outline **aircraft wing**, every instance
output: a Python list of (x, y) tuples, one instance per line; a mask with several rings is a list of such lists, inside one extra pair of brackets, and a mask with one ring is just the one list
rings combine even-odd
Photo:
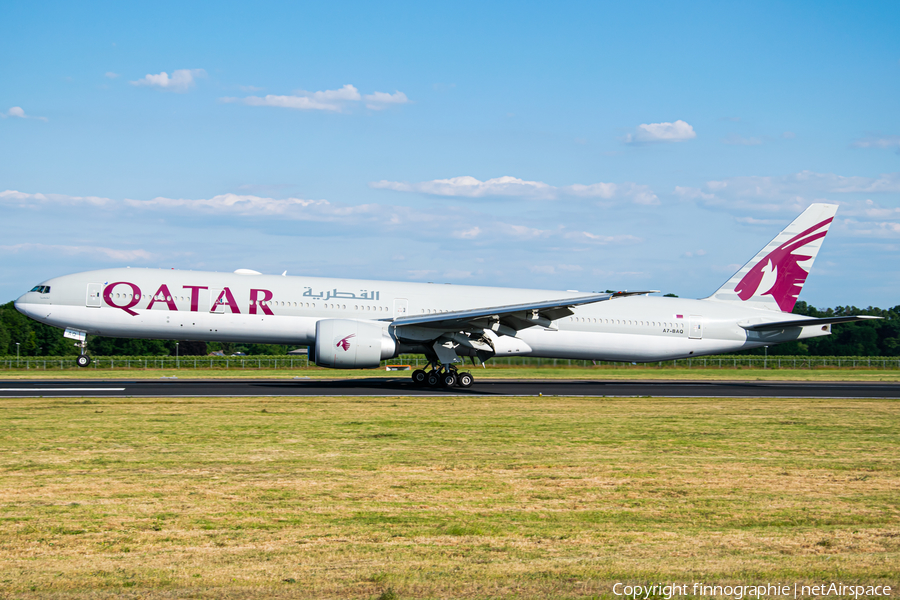
[(534, 326), (550, 327), (553, 321), (574, 314), (571, 308), (576, 306), (604, 301), (619, 297), (647, 294), (656, 291), (637, 291), (594, 294), (584, 296), (542, 301), (512, 305), (497, 306), (402, 317), (393, 320), (394, 327), (417, 326), (443, 331), (457, 331), (468, 328), (492, 328), (502, 334), (512, 334), (516, 331)]
[(738, 324), (744, 329), (750, 331), (763, 331), (780, 330), (792, 327), (801, 327), (808, 326), (827, 325), (839, 323), (854, 322), (873, 319), (880, 319), (883, 317), (869, 316), (846, 316), (842, 317), (814, 318), (773, 322), (746, 324)]

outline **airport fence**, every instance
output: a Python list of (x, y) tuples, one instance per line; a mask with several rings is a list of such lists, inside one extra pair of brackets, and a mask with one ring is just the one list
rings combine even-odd
[[(900, 357), (764, 356), (752, 355), (721, 355), (659, 362), (641, 363), (522, 357), (502, 357), (490, 359), (486, 364), (486, 368), (551, 368), (556, 367), (654, 369), (678, 368), (705, 369), (900, 369)], [(314, 364), (310, 364), (306, 357), (276, 356), (186, 356), (182, 357), (164, 356), (94, 356), (88, 369), (101, 370), (151, 369), (160, 370), (288, 370), (321, 369)], [(75, 356), (55, 357), (8, 357), (0, 357), (0, 368), (10, 371), (23, 370), (81, 370), (75, 365)], [(422, 355), (403, 355), (381, 363), (382, 369), (423, 368), (429, 363)]]

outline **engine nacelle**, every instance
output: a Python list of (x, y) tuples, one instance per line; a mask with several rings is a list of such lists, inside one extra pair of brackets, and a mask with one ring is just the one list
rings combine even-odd
[(316, 335), (314, 359), (317, 365), (330, 368), (355, 369), (374, 368), (379, 366), (381, 360), (392, 358), (396, 353), (398, 346), (381, 324), (347, 319), (327, 319), (316, 322)]

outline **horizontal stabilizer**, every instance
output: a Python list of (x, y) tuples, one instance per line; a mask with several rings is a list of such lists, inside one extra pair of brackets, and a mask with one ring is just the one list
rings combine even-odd
[(845, 316), (843, 317), (813, 318), (785, 321), (747, 324), (738, 324), (744, 329), (750, 331), (761, 331), (782, 330), (786, 328), (825, 325), (840, 323), (854, 322), (873, 319), (880, 319), (883, 317), (869, 316)]

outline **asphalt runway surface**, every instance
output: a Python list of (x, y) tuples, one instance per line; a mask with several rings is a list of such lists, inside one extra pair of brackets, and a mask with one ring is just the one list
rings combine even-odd
[(271, 397), (316, 396), (517, 396), (698, 397), (847, 398), (900, 398), (900, 383), (834, 382), (712, 381), (632, 381), (514, 380), (479, 380), (469, 389), (416, 387), (407, 377), (336, 380), (296, 378), (283, 380), (184, 380), (170, 379), (125, 381), (109, 380), (94, 380), (0, 381), (0, 397)]

